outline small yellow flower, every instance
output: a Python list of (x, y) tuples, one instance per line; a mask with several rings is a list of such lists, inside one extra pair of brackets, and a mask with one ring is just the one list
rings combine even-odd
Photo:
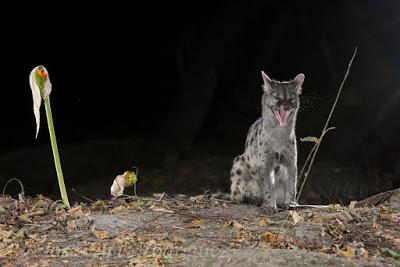
[(123, 195), (124, 189), (127, 187), (134, 186), (134, 190), (135, 196), (137, 196), (136, 191), (136, 183), (138, 179), (137, 176), (138, 172), (136, 171), (138, 170), (135, 166), (136, 172), (130, 171), (126, 171), (122, 174), (116, 176), (111, 187), (110, 192), (111, 190), (111, 195), (116, 198), (122, 195)]
[(137, 177), (135, 173), (130, 171), (126, 171), (124, 174), (124, 176), (125, 182), (127, 186), (131, 186), (135, 184), (137, 181)]

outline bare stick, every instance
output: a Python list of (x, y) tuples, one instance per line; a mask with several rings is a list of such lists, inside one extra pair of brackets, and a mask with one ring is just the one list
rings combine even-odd
[[(315, 144), (309, 155), (307, 159), (308, 160), (310, 157), (312, 155), (310, 163), (307, 170), (304, 174), (304, 178), (300, 188), (296, 201), (297, 204), (299, 199), (300, 194), (302, 191), (308, 176), (311, 170), (312, 165), (318, 149), (321, 142), (326, 133), (331, 130), (335, 129), (335, 127), (331, 127), (327, 129), (321, 134), (321, 135), (317, 143), (315, 143)], [(306, 166), (307, 160), (306, 163), (303, 166), (302, 171), (299, 177), (301, 177)]]
[(349, 73), (354, 59), (357, 53), (357, 47), (355, 47), (352, 57), (348, 65), (347, 70), (343, 79), (341, 83), (335, 100), (333, 104), (328, 117), (326, 121), (320, 137), (318, 142), (316, 144), (314, 151), (314, 153), (311, 152), (312, 156), (307, 170), (304, 174), (304, 177), (302, 185), (298, 193), (298, 194), (296, 201), (297, 203), (299, 199), (304, 185), (310, 172), (312, 166), (317, 153), (320, 145), (324, 136), (328, 131), (332, 129), (333, 128), (328, 128), (330, 121), (338, 101), (341, 93), (343, 89), (344, 84), (347, 79)]
[[(318, 143), (314, 143), (314, 144), (311, 150), (308, 155), (306, 160), (303, 164), (303, 166), (300, 173), (298, 177), (299, 177), (299, 180), (302, 176), (303, 178), (304, 169), (305, 171), (306, 166), (308, 166), (309, 160), (310, 160), (312, 155), (316, 148), (317, 144)], [(302, 184), (301, 189), (303, 186)]]
[(50, 207), (49, 209), (52, 210), (55, 205), (59, 203), (61, 203), (66, 206), (64, 202), (62, 202), (64, 201), (60, 199), (55, 201), (54, 201)]
[[(304, 178), (299, 191), (297, 195), (296, 202), (297, 204), (304, 186), (308, 176), (310, 172), (316, 155), (323, 138), (327, 132), (334, 129), (334, 127), (328, 128), (331, 117), (336, 106), (342, 90), (345, 82), (349, 73), (350, 69), (354, 59), (357, 52), (357, 47), (355, 47), (352, 57), (348, 65), (348, 67), (344, 77), (339, 88), (336, 98), (333, 104), (330, 112), (320, 136), (320, 137), (311, 150), (302, 168), (299, 178), (300, 179), (304, 173)], [(289, 212), (283, 220), (284, 223), (289, 217)], [(278, 232), (280, 232), (285, 225), (282, 223), (281, 227), (279, 228)], [(308, 163), (310, 161), (306, 172), (304, 172)], [(289, 207), (286, 208), (289, 209)]]
[[(134, 167), (133, 165), (132, 170), (135, 170), (135, 174), (137, 178), (138, 176), (139, 168), (135, 166)], [(133, 186), (134, 192), (135, 197), (137, 197), (137, 194), (136, 181)]]
[(10, 182), (15, 181), (19, 183), (21, 190), (20, 194), (24, 194), (24, 188), (22, 182), (17, 178), (11, 178), (11, 179), (7, 181), (7, 182), (3, 188), (2, 194), (3, 196), (5, 195), (5, 191), (7, 187)]
[(164, 191), (159, 198), (158, 201), (159, 202), (162, 200), (165, 194), (165, 191)]
[(82, 194), (78, 192), (73, 188), (71, 188), (71, 190), (84, 199), (90, 202), (94, 203), (95, 201), (91, 199), (90, 199)]

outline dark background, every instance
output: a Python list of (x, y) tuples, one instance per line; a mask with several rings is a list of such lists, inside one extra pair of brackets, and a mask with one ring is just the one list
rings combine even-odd
[[(51, 98), (56, 131), (68, 189), (74, 188), (90, 197), (107, 197), (114, 176), (135, 165), (141, 170), (138, 186), (142, 194), (162, 191), (195, 194), (207, 189), (228, 191), (230, 163), (235, 155), (242, 153), (247, 129), (260, 113), (261, 69), (274, 79), (287, 80), (302, 72), (306, 76), (297, 125), (297, 137), (319, 135), (328, 114), (354, 48), (358, 46), (359, 50), (331, 123), (337, 129), (327, 134), (304, 192), (304, 201), (322, 202), (355, 199), (400, 186), (400, 120), (399, 116), (400, 82), (400, 2), (391, 1), (224, 1), (151, 2), (128, 4), (123, 1), (99, 1), (90, 4), (70, 2), (41, 1), (28, 4), (17, 3), (2, 8), (2, 78), (0, 150), (0, 188), (11, 178), (16, 176), (24, 183), (27, 194), (47, 194), (59, 198), (44, 110), (39, 138), (34, 140), (35, 128), (28, 77), (32, 68), (42, 63), (48, 69), (53, 87)], [(310, 148), (310, 144), (299, 143), (299, 166), (303, 162)], [(11, 193), (18, 187), (8, 187), (7, 191)]]

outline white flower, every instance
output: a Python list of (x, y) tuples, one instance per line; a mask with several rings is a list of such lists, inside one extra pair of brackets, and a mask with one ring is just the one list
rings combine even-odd
[(36, 66), (31, 72), (29, 78), (30, 86), (32, 91), (33, 103), (33, 109), (36, 122), (36, 134), (35, 138), (37, 138), (40, 126), (40, 109), (42, 98), (45, 99), (49, 98), (50, 94), (51, 94), (52, 88), (47, 70), (44, 66)]

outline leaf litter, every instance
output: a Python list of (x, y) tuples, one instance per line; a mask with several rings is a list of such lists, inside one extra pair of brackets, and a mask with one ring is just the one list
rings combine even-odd
[(7, 196), (0, 196), (0, 266), (57, 266), (66, 265), (73, 266), (102, 265), (161, 266), (176, 264), (205, 251), (219, 251), (236, 249), (313, 251), (351, 260), (383, 264), (387, 266), (395, 266), (399, 264), (400, 239), (400, 212), (384, 204), (377, 207), (363, 207), (332, 205), (318, 209), (303, 209), (284, 211), (271, 215), (263, 214), (259, 208), (255, 206), (233, 204), (228, 201), (211, 198), (199, 198), (194, 201), (188, 199), (137, 197), (124, 200), (99, 200), (92, 203), (84, 203), (76, 204), (68, 210), (63, 205), (43, 196), (33, 198), (25, 197), (23, 202)]

